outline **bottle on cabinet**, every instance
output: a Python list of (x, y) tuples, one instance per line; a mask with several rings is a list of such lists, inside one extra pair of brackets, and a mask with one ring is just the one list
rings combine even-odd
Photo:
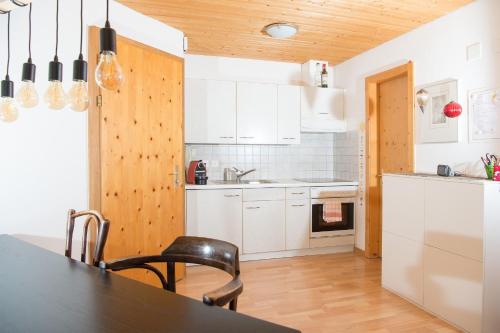
[(314, 83), (316, 87), (321, 87), (321, 74), (322, 68), (321, 70), (321, 65), (318, 61), (316, 64), (315, 76), (314, 79)]
[(326, 64), (323, 64), (321, 74), (321, 87), (324, 88), (328, 88), (328, 73), (326, 69)]

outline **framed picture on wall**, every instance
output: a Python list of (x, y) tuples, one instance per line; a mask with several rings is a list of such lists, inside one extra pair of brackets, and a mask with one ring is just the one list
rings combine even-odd
[(476, 142), (496, 140), (500, 140), (500, 88), (498, 89), (484, 89), (474, 90), (469, 92), (469, 137), (471, 142)]
[(417, 142), (422, 143), (435, 143), (458, 142), (459, 136), (458, 118), (449, 118), (444, 115), (443, 110), (444, 106), (450, 102), (458, 100), (458, 82), (455, 78), (441, 81), (416, 87), (415, 92), (424, 89), (428, 94), (427, 104), (422, 108), (415, 104), (415, 110), (417, 129)]

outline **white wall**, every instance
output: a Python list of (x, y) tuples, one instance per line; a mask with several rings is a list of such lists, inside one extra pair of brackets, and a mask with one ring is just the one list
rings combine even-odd
[[(467, 110), (467, 91), (480, 88), (500, 88), (500, 21), (497, 16), (500, 11), (500, 0), (479, 0), (437, 20), (338, 65), (335, 69), (335, 82), (347, 90), (345, 103), (349, 129), (358, 129), (364, 121), (365, 111), (364, 79), (368, 76), (411, 60), (414, 64), (415, 85), (420, 85), (454, 77), (459, 80), (459, 103)], [(435, 172), (437, 165), (441, 163), (457, 166), (470, 165), (479, 161), (479, 156), (489, 152), (500, 152), (500, 142), (478, 143), (469, 143), (467, 131), (467, 112), (463, 113), (460, 120), (460, 143), (438, 144), (416, 144), (416, 171)], [(481, 42), (483, 52), (482, 59), (470, 63), (466, 62), (466, 46)], [(364, 211), (360, 209), (357, 243), (358, 247), (364, 248)]]
[[(40, 105), (34, 109), (21, 111), (20, 117), (17, 122), (10, 124), (0, 123), (0, 233), (20, 233), (63, 238), (65, 234), (65, 225), (66, 213), (69, 208), (84, 209), (88, 207), (87, 113), (75, 113), (68, 108), (60, 111), (49, 110), (44, 106), (43, 95), (47, 85), (48, 62), (53, 58), (55, 35), (55, 0), (35, 0), (33, 6), (33, 59), (37, 66), (37, 87), (41, 100)], [(110, 20), (117, 33), (183, 58), (183, 33), (168, 26), (129, 9), (115, 2), (111, 2)], [(72, 74), (72, 61), (78, 57), (79, 35), (79, 1), (60, 0), (60, 34), (59, 57), (64, 64), (64, 84), (66, 89), (70, 89)], [(18, 8), (11, 13), (11, 78), (16, 84), (16, 91), (19, 87), (22, 63), (27, 60), (27, 28), (28, 8)], [(105, 0), (88, 0), (83, 2), (85, 7), (85, 25), (103, 26), (104, 22)], [(5, 76), (6, 50), (6, 15), (0, 15), (0, 76)]]

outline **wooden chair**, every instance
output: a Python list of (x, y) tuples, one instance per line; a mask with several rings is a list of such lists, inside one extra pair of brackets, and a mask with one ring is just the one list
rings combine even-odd
[(97, 267), (99, 266), (99, 262), (103, 260), (103, 254), (106, 241), (109, 230), (109, 221), (105, 220), (99, 212), (93, 210), (77, 212), (71, 208), (68, 213), (66, 236), (65, 256), (71, 258), (72, 252), (72, 241), (75, 224), (75, 220), (80, 217), (87, 217), (83, 226), (83, 230), (81, 254), (80, 258), (82, 262), (86, 263), (87, 247), (87, 237), (90, 223), (95, 220), (97, 231), (97, 235), (94, 250), (92, 254), (91, 264)]
[[(203, 295), (203, 302), (208, 305), (224, 306), (229, 303), (229, 309), (233, 311), (237, 310), (237, 302), (238, 296), (243, 292), (243, 284), (240, 279), (239, 256), (237, 247), (230, 243), (214, 239), (198, 237), (181, 236), (176, 239), (168, 248), (163, 251), (161, 255), (151, 256), (147, 256), (131, 257), (108, 262), (101, 262), (101, 268), (117, 271), (128, 269), (139, 268), (146, 269), (154, 273), (159, 279), (164, 289), (172, 292), (176, 292), (175, 270), (175, 263), (191, 263), (204, 265), (220, 269), (230, 274), (233, 278), (230, 282), (220, 288)], [(167, 263), (167, 278), (155, 267), (150, 263)]]

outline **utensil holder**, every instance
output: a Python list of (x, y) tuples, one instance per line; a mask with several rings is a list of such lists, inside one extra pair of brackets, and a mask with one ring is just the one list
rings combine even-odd
[(494, 172), (494, 166), (492, 165), (485, 165), (485, 169), (487, 177), (489, 180), (493, 180)]

